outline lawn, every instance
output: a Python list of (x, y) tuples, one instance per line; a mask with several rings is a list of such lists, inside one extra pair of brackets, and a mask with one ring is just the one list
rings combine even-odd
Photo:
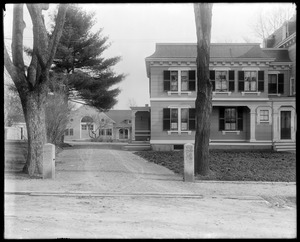
[[(209, 163), (210, 171), (209, 175), (205, 176), (196, 175), (196, 179), (201, 180), (239, 181), (257, 181), (296, 182), (296, 153), (253, 150), (211, 150)], [(173, 171), (182, 175), (183, 173), (183, 151), (141, 151), (133, 153), (149, 161), (163, 166)]]

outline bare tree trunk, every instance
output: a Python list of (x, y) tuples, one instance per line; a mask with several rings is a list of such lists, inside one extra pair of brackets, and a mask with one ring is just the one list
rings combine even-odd
[(212, 86), (209, 77), (210, 46), (211, 28), (212, 8), (212, 4), (206, 3), (198, 3), (194, 5), (195, 17), (197, 37), (197, 96), (195, 105), (196, 109), (196, 118), (197, 122), (196, 126), (195, 145), (195, 173), (202, 175), (207, 175), (209, 171), (209, 149), (210, 127), (210, 117), (212, 109)]
[(28, 143), (28, 154), (26, 163), (23, 170), (31, 176), (42, 174), (43, 150), (43, 146), (46, 141), (45, 116), (45, 105), (48, 89), (47, 84), (49, 80), (49, 72), (62, 32), (66, 10), (68, 5), (60, 5), (54, 31), (53, 36), (49, 39), (42, 14), (42, 10), (48, 10), (48, 4), (26, 4), (33, 24), (33, 34), (34, 38), (33, 45), (33, 50), (31, 62), (26, 73), (23, 57), (23, 32), (26, 25), (23, 19), (23, 8), (24, 4), (15, 4), (14, 9), (12, 43), (12, 56), (9, 55), (5, 45), (4, 46), (4, 61), (5, 67), (14, 82), (20, 97), (27, 127)]
[(47, 87), (45, 84), (40, 87), (40, 91), (36, 90), (29, 92), (26, 96), (21, 99), (22, 101), (23, 107), (25, 107), (24, 112), (26, 122), (28, 139), (28, 154), (25, 166), (23, 167), (23, 171), (31, 176), (39, 176), (42, 174), (43, 164), (43, 146), (46, 142), (46, 137), (45, 114), (45, 105), (46, 97), (45, 92), (47, 91)]

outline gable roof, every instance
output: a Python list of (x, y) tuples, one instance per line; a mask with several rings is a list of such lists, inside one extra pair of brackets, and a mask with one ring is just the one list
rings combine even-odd
[[(116, 122), (116, 126), (121, 127), (119, 126), (123, 127), (128, 126), (128, 124), (122, 123), (124, 120), (131, 120), (131, 110), (110, 110), (104, 113), (115, 122)], [(130, 124), (129, 126), (131, 126)]]
[[(99, 112), (97, 109), (87, 105), (83, 105), (77, 109), (72, 111), (72, 115), (76, 115), (80, 114), (82, 117), (87, 116), (100, 115), (104, 115), (111, 119), (114, 124), (119, 127), (123, 127), (128, 126), (128, 124), (122, 123), (125, 120), (131, 120), (131, 110), (110, 110), (106, 112)], [(130, 127), (131, 125), (131, 124), (129, 125)]]

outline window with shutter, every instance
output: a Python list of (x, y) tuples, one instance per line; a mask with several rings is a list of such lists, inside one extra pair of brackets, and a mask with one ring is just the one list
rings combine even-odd
[(242, 131), (243, 129), (243, 107), (220, 107), (219, 110), (219, 130), (222, 131)]

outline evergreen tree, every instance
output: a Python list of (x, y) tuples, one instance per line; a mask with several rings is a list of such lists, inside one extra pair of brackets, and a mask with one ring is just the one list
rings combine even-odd
[(102, 57), (103, 52), (110, 46), (107, 43), (108, 38), (101, 36), (102, 28), (95, 33), (91, 33), (91, 29), (94, 25), (94, 13), (87, 13), (75, 4), (69, 6), (68, 10), (66, 14), (66, 19), (63, 32), (54, 61), (55, 65), (53, 69), (55, 72), (67, 74), (64, 83), (66, 87), (66, 94), (69, 101), (81, 101), (102, 111), (112, 108), (117, 102), (116, 96), (121, 92), (118, 88), (111, 88), (116, 84), (123, 80), (125, 76), (122, 74), (118, 75), (113, 71), (112, 67), (120, 61), (120, 57), (106, 58)]

